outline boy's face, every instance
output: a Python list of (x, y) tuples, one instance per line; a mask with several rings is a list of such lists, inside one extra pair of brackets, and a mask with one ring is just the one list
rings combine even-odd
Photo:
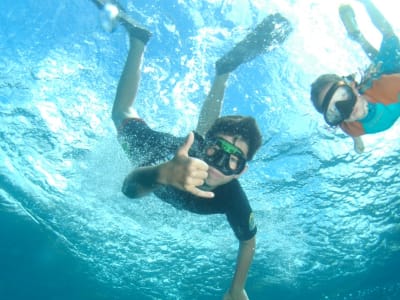
[(216, 137), (219, 141), (214, 144), (207, 145), (205, 151), (205, 161), (208, 162), (209, 167), (208, 172), (208, 176), (205, 183), (211, 188), (216, 188), (216, 187), (227, 183), (234, 179), (239, 178), (244, 173), (247, 168), (246, 160), (248, 152), (248, 144), (239, 138), (235, 138), (227, 135), (220, 134)]
[[(322, 105), (324, 98), (329, 97), (329, 104), (326, 108), (324, 115), (325, 121), (330, 125), (334, 126), (339, 124), (344, 121), (347, 122), (351, 122), (364, 118), (368, 110), (368, 104), (363, 97), (359, 93), (354, 82), (348, 84), (345, 83), (329, 85), (321, 92), (321, 96), (320, 100)], [(331, 87), (333, 89), (331, 94), (330, 91)]]
[(321, 92), (319, 99), (323, 112), (324, 118), (327, 124), (334, 126), (338, 125), (342, 122), (349, 118), (352, 114), (354, 108), (357, 101), (357, 96), (358, 92), (356, 91), (354, 86), (343, 81), (339, 81), (332, 84), (328, 84)]

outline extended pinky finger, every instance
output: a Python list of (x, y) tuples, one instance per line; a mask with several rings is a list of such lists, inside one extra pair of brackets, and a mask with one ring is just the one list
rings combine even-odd
[[(200, 186), (202, 186), (204, 183), (205, 182), (204, 179), (195, 177), (190, 177), (192, 178), (188, 179), (188, 184), (194, 188)], [(191, 188), (192, 187), (188, 188), (191, 189)]]
[(187, 191), (189, 192), (196, 196), (202, 197), (205, 198), (212, 198), (214, 197), (214, 193), (209, 191), (204, 191), (197, 188), (193, 186), (193, 188)]

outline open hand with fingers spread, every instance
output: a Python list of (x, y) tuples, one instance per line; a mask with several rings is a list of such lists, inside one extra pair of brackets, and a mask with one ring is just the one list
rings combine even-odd
[(189, 151), (194, 141), (194, 135), (192, 131), (188, 136), (185, 142), (178, 150), (174, 158), (171, 160), (160, 166), (158, 179), (159, 183), (172, 186), (178, 189), (192, 193), (194, 195), (201, 197), (210, 198), (214, 197), (214, 193), (208, 191), (204, 191), (198, 188), (203, 185), (208, 175), (208, 165), (202, 160), (189, 156)]

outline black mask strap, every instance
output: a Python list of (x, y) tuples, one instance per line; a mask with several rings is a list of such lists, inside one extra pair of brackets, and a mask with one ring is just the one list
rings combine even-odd
[(326, 113), (328, 108), (334, 94), (339, 87), (347, 85), (343, 80), (336, 82), (328, 91), (325, 96), (322, 103), (322, 111), (325, 116)]

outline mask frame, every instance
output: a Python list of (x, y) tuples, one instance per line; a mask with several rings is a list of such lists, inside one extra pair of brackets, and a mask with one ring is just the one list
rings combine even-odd
[[(322, 109), (325, 121), (328, 125), (333, 126), (337, 126), (346, 119), (349, 118), (353, 110), (357, 100), (357, 98), (351, 86), (343, 80), (336, 83), (329, 89), (324, 98), (322, 104)], [(345, 88), (350, 96), (349, 99), (337, 101), (335, 104), (338, 114), (336, 119), (330, 119), (327, 115), (328, 109), (333, 97), (335, 93), (339, 88)]]
[[(204, 152), (204, 161), (209, 165), (215, 168), (225, 175), (227, 176), (240, 174), (244, 169), (246, 165), (247, 161), (243, 152), (238, 147), (222, 138), (219, 137), (206, 140)], [(233, 169), (231, 165), (236, 163), (236, 167)], [(206, 152), (210, 152), (210, 151), (214, 153), (209, 154)]]

